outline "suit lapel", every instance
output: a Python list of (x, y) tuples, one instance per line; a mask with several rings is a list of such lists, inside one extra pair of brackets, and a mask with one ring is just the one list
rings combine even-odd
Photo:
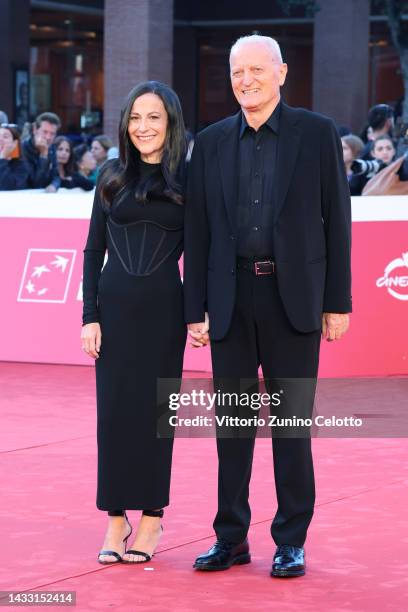
[(217, 145), (218, 155), (224, 199), (231, 230), (235, 232), (238, 190), (238, 165), (239, 161), (238, 154), (239, 126), (241, 117), (241, 113), (239, 112), (231, 118), (230, 121), (223, 129), (223, 134), (219, 139)]
[[(281, 108), (275, 180), (277, 185), (275, 195), (275, 221), (277, 220), (285, 201), (286, 196), (294, 171), (299, 150), (301, 131), (297, 123), (297, 113), (282, 101)], [(241, 117), (241, 112), (237, 112), (223, 129), (223, 133), (217, 144), (218, 156), (225, 205), (232, 232), (236, 232), (236, 216), (238, 192), (238, 170), (239, 159), (238, 155), (239, 143), (239, 128)]]
[(296, 125), (297, 121), (297, 115), (294, 110), (282, 102), (279, 129), (279, 135), (275, 179), (276, 183), (275, 220), (277, 220), (285, 201), (286, 196), (294, 170), (299, 150), (299, 146), (301, 134), (300, 128)]

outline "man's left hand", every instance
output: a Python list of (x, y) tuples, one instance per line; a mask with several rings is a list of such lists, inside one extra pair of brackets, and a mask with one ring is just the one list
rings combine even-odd
[(349, 314), (333, 313), (323, 313), (322, 320), (322, 337), (328, 341), (339, 340), (341, 339), (348, 329), (349, 325)]

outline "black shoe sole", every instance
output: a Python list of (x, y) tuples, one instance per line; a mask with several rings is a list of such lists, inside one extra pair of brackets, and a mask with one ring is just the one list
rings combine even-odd
[(286, 578), (303, 576), (305, 575), (305, 571), (304, 569), (302, 570), (271, 570), (270, 575), (272, 577), (279, 577)]
[(193, 566), (193, 569), (204, 571), (221, 571), (229, 569), (234, 565), (242, 565), (251, 563), (251, 558), (250, 554), (243, 554), (237, 556), (233, 559), (232, 559), (230, 563), (222, 566), (213, 566), (195, 563)]

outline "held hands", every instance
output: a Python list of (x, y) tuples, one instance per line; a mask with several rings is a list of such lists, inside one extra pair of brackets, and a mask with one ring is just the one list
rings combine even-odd
[(340, 340), (345, 333), (348, 329), (349, 325), (349, 314), (329, 313), (323, 313), (322, 318), (322, 337), (328, 341)]
[(101, 346), (101, 339), (102, 337), (100, 325), (99, 323), (90, 323), (83, 326), (81, 332), (81, 348), (91, 357), (98, 360)]
[[(333, 313), (323, 313), (322, 320), (322, 336), (328, 341), (340, 340), (349, 328), (349, 314)], [(209, 334), (209, 320), (208, 313), (205, 313), (205, 321), (200, 323), (193, 323), (188, 325), (188, 332), (192, 340), (191, 339), (190, 345), (194, 348), (205, 346), (210, 343)]]
[(208, 345), (210, 341), (209, 336), (209, 319), (207, 311), (205, 314), (205, 321), (200, 323), (194, 323), (188, 324), (188, 332), (190, 336), (191, 340), (190, 344), (193, 348), (197, 348)]

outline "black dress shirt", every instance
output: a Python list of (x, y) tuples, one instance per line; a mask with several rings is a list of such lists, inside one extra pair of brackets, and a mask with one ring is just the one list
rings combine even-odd
[(238, 256), (253, 258), (274, 257), (272, 228), (274, 220), (274, 212), (275, 170), (279, 128), (280, 102), (267, 121), (256, 131), (248, 125), (244, 113), (241, 120), (239, 146), (239, 186), (237, 224), (238, 230)]

